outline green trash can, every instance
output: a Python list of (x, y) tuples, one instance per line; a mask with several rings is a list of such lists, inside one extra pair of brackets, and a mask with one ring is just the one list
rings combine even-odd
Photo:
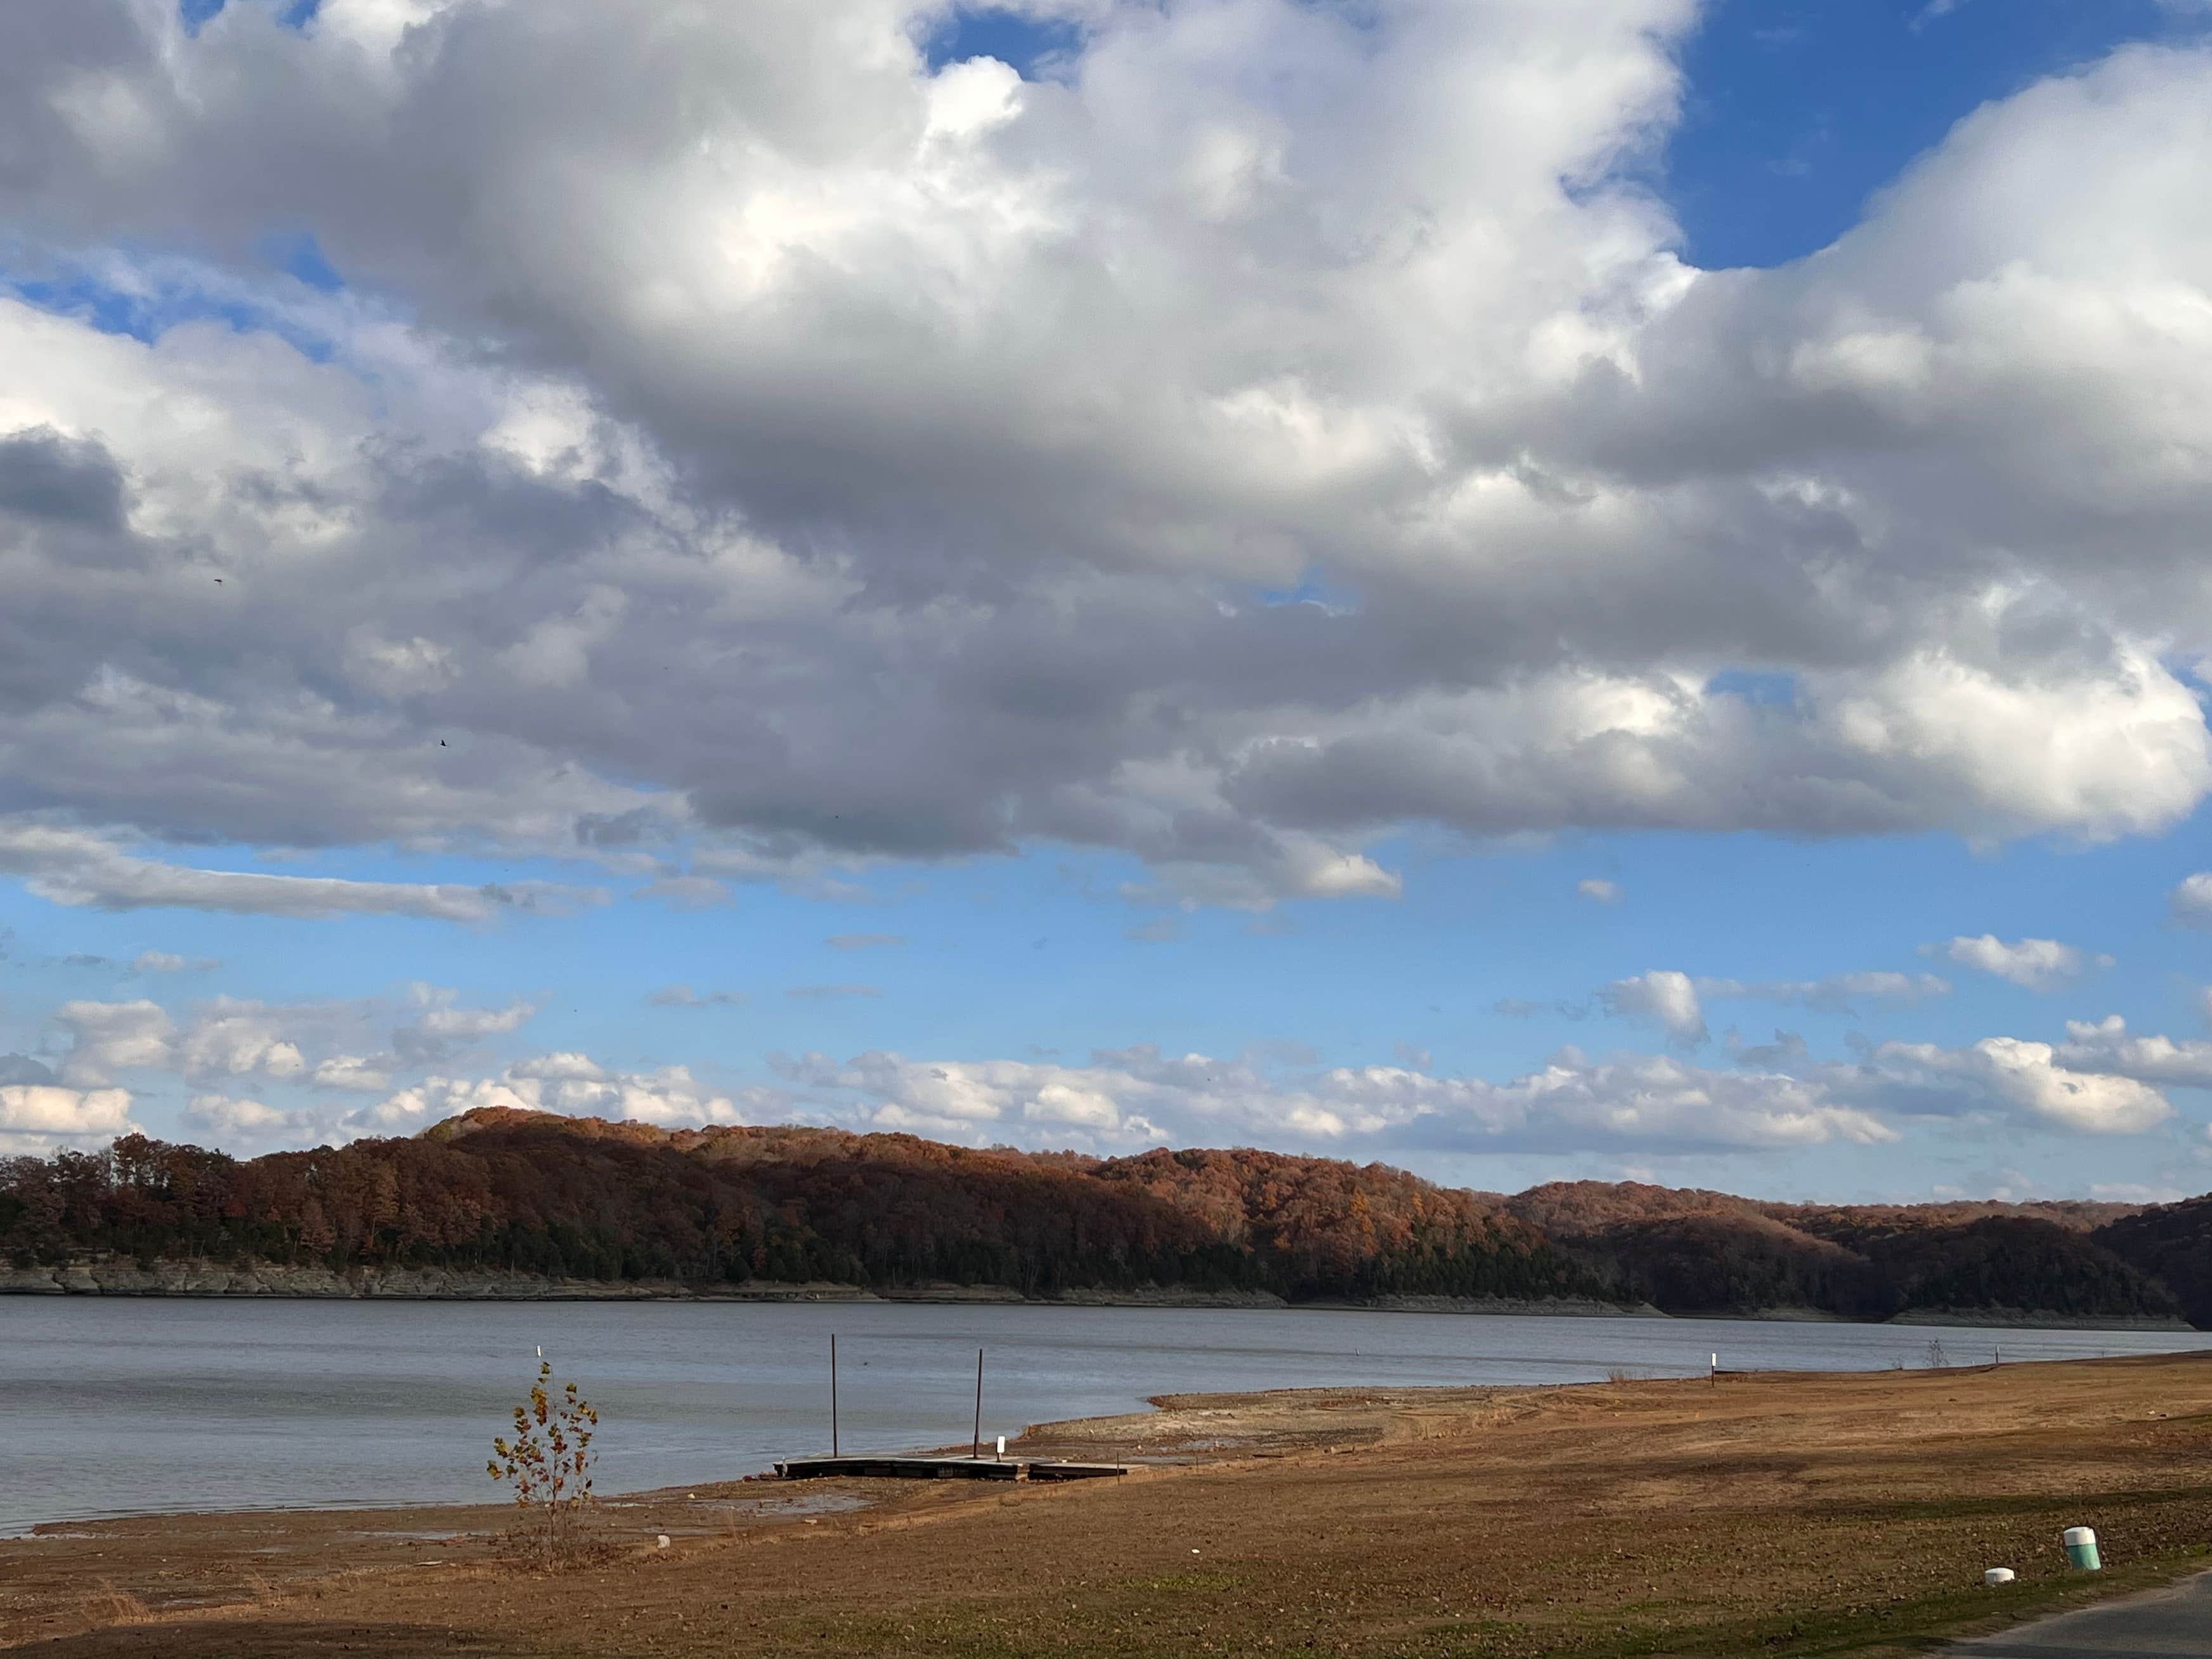
[(2063, 1540), (2070, 1565), (2078, 1570), (2094, 1571), (2101, 1571), (2101, 1565), (2096, 1534), (2091, 1528), (2073, 1526), (2063, 1532)]

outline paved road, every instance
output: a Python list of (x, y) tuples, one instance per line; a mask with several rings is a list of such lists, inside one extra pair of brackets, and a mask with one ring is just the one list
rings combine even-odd
[(2124, 1656), (2189, 1656), (2193, 1659), (2212, 1659), (2212, 1574), (2208, 1572), (2164, 1591), (2060, 1615), (1995, 1636), (1958, 1644), (1944, 1651), (1948, 1659), (2120, 1659)]

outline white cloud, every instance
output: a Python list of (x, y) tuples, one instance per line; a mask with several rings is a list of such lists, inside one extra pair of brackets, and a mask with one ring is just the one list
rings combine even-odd
[(414, 1015), (392, 1031), (392, 1046), (400, 1060), (410, 1065), (439, 1064), (492, 1036), (515, 1032), (536, 1015), (536, 1005), (519, 1000), (501, 1009), (459, 1007), (455, 991), (420, 982), (411, 986), (408, 996)]
[(239, 1099), (214, 1093), (194, 1096), (185, 1107), (185, 1117), (210, 1143), (233, 1148), (246, 1146), (256, 1151), (283, 1146), (312, 1145), (325, 1138), (314, 1114), (280, 1109), (251, 1099)]
[(197, 1014), (178, 1045), (177, 1065), (185, 1077), (200, 1080), (258, 1074), (278, 1082), (295, 1080), (308, 1069), (299, 1047), (283, 1034), (283, 1023), (297, 1011), (222, 998)]
[(2112, 1015), (2097, 1023), (2068, 1021), (2069, 1041), (2057, 1050), (2058, 1062), (2072, 1069), (2109, 1073), (2159, 1085), (2212, 1088), (2212, 1042), (2174, 1040), (2162, 1035), (2130, 1033), (2122, 1016)]
[(386, 1091), (396, 1067), (440, 1065), (488, 1040), (519, 1030), (535, 1014), (534, 1004), (519, 1000), (500, 1008), (461, 1007), (453, 990), (419, 983), (410, 988), (398, 1021), (390, 1028), (392, 1053), (366, 1055), (357, 1045), (392, 1015), (392, 1004), (380, 999), (280, 1006), (221, 996), (194, 1005), (181, 1019), (150, 1000), (112, 1004), (82, 1000), (64, 1004), (52, 1018), (71, 1041), (60, 1065), (64, 1080), (77, 1085), (106, 1084), (120, 1071), (137, 1069), (168, 1073), (203, 1085), (248, 1077), (355, 1092)]
[(73, 1143), (104, 1142), (137, 1127), (129, 1116), (132, 1096), (125, 1090), (112, 1088), (83, 1090), (46, 1085), (11, 1085), (0, 1086), (0, 1152), (36, 1153)]
[(1607, 879), (1593, 878), (1579, 881), (1576, 890), (1578, 896), (1601, 904), (1610, 905), (1619, 902), (1624, 894), (1619, 884)]
[(2189, 876), (2178, 884), (2169, 896), (2170, 910), (2175, 919), (2185, 925), (2197, 927), (2212, 927), (2212, 872), (2197, 872)]
[(1674, 1042), (1693, 1045), (1706, 1041), (1707, 1029), (1696, 982), (1680, 970), (1656, 970), (1609, 984), (1598, 993), (1599, 1001), (1607, 1013), (1617, 1018), (1644, 1018), (1656, 1022)]
[(354, 914), (404, 915), (461, 922), (487, 921), (514, 898), (500, 889), (418, 885), (191, 868), (130, 855), (96, 835), (21, 822), (0, 822), (0, 871), (28, 876), (31, 890), (57, 904), (117, 910), (162, 907), (306, 918)]
[(343, 1127), (355, 1135), (409, 1135), (434, 1123), (469, 1110), (489, 1109), (542, 1110), (540, 1088), (532, 1082), (517, 1087), (501, 1079), (458, 1079), (434, 1076), (398, 1091), (373, 1107), (365, 1107), (346, 1115)]
[(167, 1012), (149, 1000), (117, 1004), (79, 1000), (64, 1003), (53, 1018), (70, 1036), (72, 1044), (63, 1063), (62, 1075), (68, 1083), (79, 1085), (102, 1085), (111, 1083), (118, 1071), (132, 1069), (174, 1070), (179, 1060), (176, 1024)]
[(2153, 1128), (2174, 1115), (2171, 1104), (2157, 1089), (2132, 1077), (2079, 1069), (2047, 1043), (1993, 1036), (1960, 1049), (1946, 1050), (1932, 1045), (1888, 1043), (1876, 1050), (1875, 1058), (1905, 1081), (1917, 1079), (1936, 1087), (1963, 1086), (1969, 1103), (2021, 1116), (2057, 1127), (2092, 1134), (2134, 1134)]
[(369, 1057), (337, 1054), (317, 1063), (310, 1080), (316, 1088), (357, 1092), (382, 1092), (392, 1088), (392, 1079), (389, 1056)]
[(347, 1118), (347, 1127), (366, 1133), (409, 1133), (463, 1111), (495, 1107), (639, 1121), (669, 1127), (749, 1121), (733, 1095), (702, 1085), (684, 1066), (672, 1066), (642, 1073), (626, 1073), (603, 1067), (581, 1053), (554, 1053), (517, 1063), (499, 1078), (474, 1079), (433, 1077)]
[(2004, 979), (2030, 990), (2050, 991), (2080, 975), (2088, 963), (2081, 950), (2051, 939), (2030, 938), (2008, 943), (1992, 935), (1955, 938), (1940, 950), (1949, 960)]

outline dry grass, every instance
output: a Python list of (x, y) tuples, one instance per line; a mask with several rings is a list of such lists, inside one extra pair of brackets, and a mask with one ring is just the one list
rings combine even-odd
[(102, 1578), (95, 1593), (83, 1598), (87, 1614), (94, 1622), (109, 1626), (144, 1624), (150, 1618), (149, 1611), (143, 1599), (133, 1592), (118, 1588), (111, 1580)]

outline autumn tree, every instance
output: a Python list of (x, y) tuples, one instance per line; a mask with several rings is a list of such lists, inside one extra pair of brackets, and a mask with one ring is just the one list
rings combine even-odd
[(488, 1475), (511, 1486), (521, 1515), (514, 1540), (536, 1564), (550, 1565), (572, 1559), (589, 1545), (585, 1522), (593, 1499), (592, 1480), (599, 1413), (581, 1395), (574, 1380), (556, 1387), (551, 1364), (541, 1357), (538, 1376), (526, 1401), (514, 1407), (512, 1435), (495, 1437)]

